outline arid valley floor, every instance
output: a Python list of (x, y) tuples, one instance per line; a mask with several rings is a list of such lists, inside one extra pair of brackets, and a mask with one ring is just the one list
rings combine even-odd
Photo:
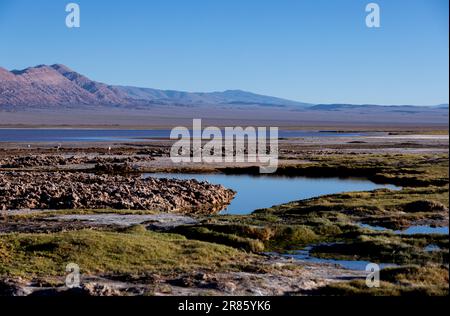
[[(279, 140), (280, 164), (274, 176), (300, 176), (314, 178), (364, 178), (376, 183), (395, 185), (399, 190), (381, 189), (370, 191), (341, 193), (285, 203), (243, 215), (221, 214), (221, 210), (232, 200), (236, 192), (217, 184), (186, 180), (143, 178), (142, 173), (205, 173), (257, 175), (257, 166), (250, 164), (173, 164), (169, 156), (171, 141), (150, 139), (144, 142), (84, 143), (65, 143), (55, 148), (55, 143), (0, 143), (0, 295), (302, 295), (447, 295), (449, 242), (448, 130), (397, 130), (366, 136), (289, 138)], [(389, 263), (380, 273), (380, 287), (366, 287), (366, 271), (346, 268), (325, 259)], [(81, 269), (81, 288), (68, 289), (65, 285), (67, 263), (76, 263)], [(425, 232), (410, 234), (402, 232), (413, 226), (448, 229), (446, 234)], [(307, 260), (294, 256), (299, 250), (318, 260)]]

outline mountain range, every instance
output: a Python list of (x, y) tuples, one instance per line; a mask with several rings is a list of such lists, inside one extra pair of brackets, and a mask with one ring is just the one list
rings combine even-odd
[(139, 107), (157, 104), (162, 105), (183, 105), (187, 106), (202, 105), (254, 105), (284, 107), (307, 107), (309, 104), (287, 100), (275, 97), (265, 96), (238, 90), (230, 90), (222, 92), (197, 93), (125, 86), (110, 85), (92, 80), (81, 74), (61, 64), (41, 65), (21, 70), (15, 70), (9, 71), (0, 67), (0, 106), (23, 107), (43, 106), (47, 107), (91, 105), (134, 107)]
[(391, 112), (413, 113), (419, 111), (437, 109), (448, 109), (448, 104), (427, 107), (405, 106), (358, 105), (350, 104), (311, 104), (262, 95), (239, 90), (229, 90), (221, 92), (199, 93), (115, 85), (110, 85), (92, 80), (62, 64), (41, 65), (20, 70), (9, 71), (0, 67), (0, 110), (46, 108), (52, 109), (81, 106), (103, 106), (144, 109), (154, 105), (179, 106), (209, 106), (235, 108), (256, 106), (270, 108), (285, 108), (291, 111), (368, 111), (366, 112), (381, 110)]

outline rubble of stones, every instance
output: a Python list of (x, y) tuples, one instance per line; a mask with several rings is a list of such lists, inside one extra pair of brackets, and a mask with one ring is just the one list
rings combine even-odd
[(0, 159), (0, 168), (29, 168), (49, 166), (62, 166), (71, 165), (94, 164), (121, 164), (155, 160), (155, 158), (151, 156), (141, 156), (119, 157), (101, 157), (77, 156), (65, 157), (61, 155), (30, 155), (26, 156), (16, 156)]
[(105, 174), (99, 175), (95, 174), (79, 173), (48, 172), (42, 173), (17, 172), (0, 172), (0, 210), (27, 209), (117, 209), (148, 210), (196, 214), (215, 213), (225, 208), (234, 197), (235, 192), (221, 186), (195, 180), (187, 180), (144, 178), (137, 176), (125, 176)]

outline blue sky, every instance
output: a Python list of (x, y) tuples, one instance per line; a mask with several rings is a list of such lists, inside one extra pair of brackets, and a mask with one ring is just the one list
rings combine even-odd
[(191, 91), (219, 91), (229, 89), (239, 89), (312, 103), (435, 104), (449, 102), (448, 0), (371, 0), (381, 7), (381, 29), (368, 29), (365, 24), (365, 7), (369, 0), (130, 0), (75, 0), (81, 7), (81, 29), (68, 29), (65, 25), (65, 5), (72, 1), (56, 0), (0, 0), (0, 66), (9, 69), (20, 69), (39, 64), (62, 63), (93, 79), (106, 83)]

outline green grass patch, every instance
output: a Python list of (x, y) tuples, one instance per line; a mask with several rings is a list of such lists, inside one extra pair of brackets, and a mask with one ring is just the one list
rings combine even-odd
[(413, 238), (411, 237), (405, 239), (399, 236), (389, 235), (379, 235), (371, 236), (363, 235), (357, 237), (353, 240), (347, 242), (315, 246), (310, 252), (316, 257), (356, 260), (367, 260), (373, 262), (408, 264), (426, 264), (431, 262), (438, 263), (448, 263), (448, 250), (428, 252), (424, 250), (425, 242), (419, 243), (420, 237)]
[(200, 240), (229, 246), (251, 252), (261, 252), (265, 250), (265, 247), (263, 242), (257, 239), (246, 237), (239, 236), (235, 232), (227, 233), (209, 229), (209, 228), (201, 226), (181, 226), (172, 230), (172, 232), (183, 235), (190, 239)]
[(403, 267), (389, 268), (380, 271), (380, 286), (369, 288), (366, 284), (365, 280), (356, 280), (349, 282), (340, 282), (331, 284), (314, 291), (312, 294), (319, 295), (359, 296), (447, 296), (449, 293), (449, 274), (448, 267), (442, 266), (407, 266)]
[(0, 234), (0, 275), (18, 275), (26, 277), (40, 276), (65, 275), (65, 266), (71, 262), (78, 263), (83, 273), (89, 274), (140, 273), (172, 273), (178, 271), (189, 271), (201, 268), (211, 270), (229, 267), (237, 262), (245, 262), (249, 256), (235, 249), (226, 246), (187, 239), (179, 235), (150, 232), (140, 227), (135, 227), (122, 232), (87, 230), (46, 234)]
[(275, 229), (275, 235), (267, 242), (268, 246), (271, 250), (283, 250), (300, 249), (309, 244), (318, 242), (319, 238), (312, 229), (306, 226), (300, 225), (286, 225), (284, 226), (277, 226)]

